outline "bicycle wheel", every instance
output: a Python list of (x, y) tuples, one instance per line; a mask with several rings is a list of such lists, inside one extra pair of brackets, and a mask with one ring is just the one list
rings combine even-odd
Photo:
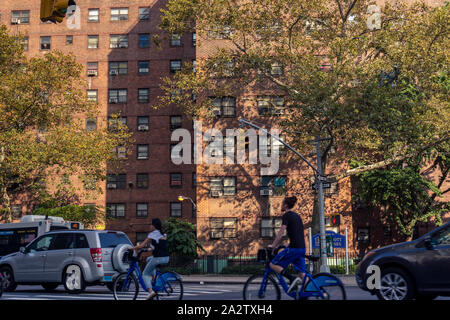
[(114, 300), (136, 300), (139, 292), (139, 285), (138, 281), (134, 275), (135, 274), (130, 274), (127, 278), (127, 272), (123, 272), (114, 280), (113, 290)]
[(183, 285), (182, 281), (178, 280), (166, 280), (164, 284), (164, 289), (160, 291), (158, 291), (158, 295), (157, 297), (161, 300), (182, 300), (183, 296)]
[(265, 280), (265, 290), (261, 294), (259, 293), (264, 280), (263, 275), (252, 275), (246, 282), (244, 286), (243, 293), (243, 299), (246, 300), (280, 300), (281, 296), (279, 287), (277, 283), (270, 274)]
[[(320, 273), (313, 276), (315, 282), (321, 289), (324, 297), (309, 297), (310, 300), (314, 299), (337, 300), (346, 300), (346, 294), (344, 286), (341, 283), (339, 279), (335, 276), (331, 274), (327, 273)], [(310, 289), (312, 291), (316, 290), (312, 283), (306, 285), (307, 289), (306, 290)]]

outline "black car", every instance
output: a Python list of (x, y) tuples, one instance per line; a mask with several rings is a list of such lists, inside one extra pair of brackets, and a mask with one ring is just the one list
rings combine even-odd
[[(368, 252), (360, 262), (356, 271), (356, 280), (360, 288), (377, 295), (380, 300), (432, 299), (438, 296), (450, 296), (450, 221), (423, 236), (415, 240), (384, 247)], [(373, 289), (375, 275), (377, 270), (367, 269), (372, 265), (379, 267), (378, 285)]]

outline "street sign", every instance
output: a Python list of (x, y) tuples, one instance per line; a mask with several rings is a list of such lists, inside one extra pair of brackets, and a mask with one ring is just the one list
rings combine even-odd
[[(331, 182), (322, 182), (322, 185), (324, 189), (328, 189), (331, 188)], [(313, 183), (312, 185), (312, 189), (315, 190), (317, 190), (319, 187), (317, 183)]]
[[(345, 236), (340, 235), (332, 231), (326, 231), (326, 237), (331, 236), (333, 244), (333, 248), (345, 248)], [(320, 234), (317, 234), (312, 236), (312, 248), (315, 249), (319, 249), (320, 247)]]
[(317, 175), (318, 180), (326, 182), (327, 180), (327, 176), (319, 175)]

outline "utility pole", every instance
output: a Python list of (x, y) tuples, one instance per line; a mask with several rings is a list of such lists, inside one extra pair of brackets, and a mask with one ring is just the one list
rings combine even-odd
[(266, 130), (248, 121), (243, 119), (238, 119), (241, 124), (245, 124), (256, 128), (264, 133), (269, 135), (281, 143), (301, 158), (308, 166), (312, 168), (316, 175), (316, 184), (318, 188), (318, 207), (319, 211), (320, 231), (320, 272), (329, 272), (330, 270), (327, 264), (326, 239), (325, 227), (324, 206), (324, 200), (323, 183), (327, 180), (325, 175), (323, 174), (322, 165), (322, 156), (320, 148), (320, 141), (327, 141), (332, 139), (330, 138), (321, 138), (317, 136), (312, 141), (316, 146), (317, 164), (317, 168), (315, 167), (309, 162), (298, 152), (292, 147), (286, 143), (278, 137), (273, 135)]
[(320, 272), (331, 272), (327, 264), (326, 236), (325, 229), (324, 201), (323, 183), (326, 178), (323, 174), (322, 165), (322, 155), (320, 147), (320, 142), (326, 140), (331, 140), (328, 138), (321, 138), (316, 135), (314, 142), (316, 146), (317, 166), (318, 176), (317, 174), (316, 184), (318, 187), (318, 207), (319, 211), (320, 233), (320, 253), (321, 259)]

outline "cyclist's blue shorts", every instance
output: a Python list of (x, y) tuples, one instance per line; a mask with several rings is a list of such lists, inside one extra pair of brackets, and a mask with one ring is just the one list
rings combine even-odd
[(286, 248), (275, 256), (271, 262), (273, 264), (283, 267), (283, 269), (287, 267), (292, 263), (297, 271), (305, 272), (306, 265), (305, 264), (305, 260), (306, 248)]

